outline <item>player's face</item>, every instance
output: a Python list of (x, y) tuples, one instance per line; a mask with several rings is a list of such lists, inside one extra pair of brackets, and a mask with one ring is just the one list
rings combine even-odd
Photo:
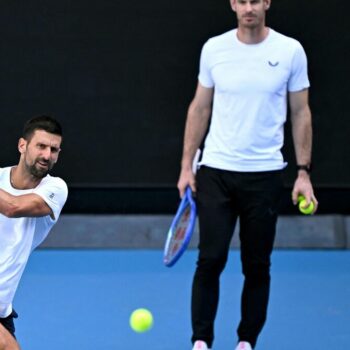
[(37, 178), (42, 178), (47, 175), (57, 161), (60, 150), (60, 147), (62, 139), (61, 136), (49, 133), (43, 130), (36, 130), (32, 136), (32, 138), (28, 141), (22, 138), (20, 139), (19, 144), (19, 150), (21, 154), (21, 159), (24, 163), (25, 169), (33, 176)]
[(236, 13), (239, 26), (246, 28), (256, 28), (262, 26), (264, 26), (265, 22), (265, 11), (269, 8), (270, 4), (270, 0), (231, 0), (231, 7)]

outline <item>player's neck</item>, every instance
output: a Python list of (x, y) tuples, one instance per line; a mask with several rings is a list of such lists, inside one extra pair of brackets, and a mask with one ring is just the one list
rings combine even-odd
[(269, 28), (265, 26), (252, 28), (242, 27), (244, 26), (239, 26), (237, 32), (237, 39), (245, 44), (257, 44), (265, 40), (269, 33)]
[(36, 178), (29, 174), (26, 174), (21, 168), (21, 164), (18, 165), (11, 168), (10, 177), (10, 182), (12, 187), (18, 189), (24, 190), (25, 189), (30, 189), (34, 188), (40, 183), (41, 179)]

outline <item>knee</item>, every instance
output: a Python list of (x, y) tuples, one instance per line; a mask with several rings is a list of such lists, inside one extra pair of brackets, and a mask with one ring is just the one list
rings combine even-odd
[(226, 264), (227, 258), (227, 256), (212, 256), (203, 258), (200, 257), (197, 263), (197, 266), (198, 270), (202, 271), (207, 274), (213, 274), (220, 275), (224, 268)]

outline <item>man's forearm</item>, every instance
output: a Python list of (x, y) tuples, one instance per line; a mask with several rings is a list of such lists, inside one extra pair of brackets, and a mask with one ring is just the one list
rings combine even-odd
[(310, 107), (306, 106), (292, 117), (292, 129), (294, 144), (295, 151), (296, 161), (298, 165), (307, 165), (311, 164), (312, 150), (312, 128), (311, 113), (309, 108)]
[(192, 169), (192, 161), (194, 157), (197, 150), (200, 146), (206, 133), (211, 112), (211, 108), (200, 109), (192, 104), (189, 109), (186, 123), (184, 140), (183, 153), (181, 165), (183, 169)]

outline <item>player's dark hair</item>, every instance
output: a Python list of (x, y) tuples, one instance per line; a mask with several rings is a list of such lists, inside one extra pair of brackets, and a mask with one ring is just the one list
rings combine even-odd
[(23, 138), (29, 141), (33, 135), (36, 130), (43, 130), (49, 133), (57, 135), (62, 136), (62, 128), (60, 124), (57, 120), (50, 116), (46, 115), (41, 115), (32, 118), (25, 123), (23, 130)]

